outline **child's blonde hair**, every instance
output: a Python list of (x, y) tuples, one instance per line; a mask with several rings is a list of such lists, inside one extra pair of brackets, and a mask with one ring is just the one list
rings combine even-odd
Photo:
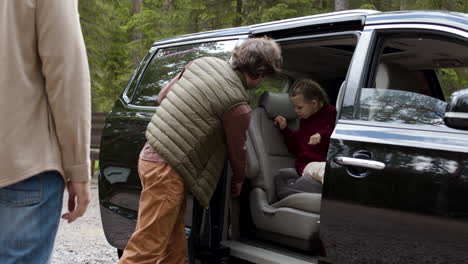
[(307, 79), (303, 79), (295, 82), (294, 82), (289, 91), (289, 96), (292, 97), (299, 95), (302, 95), (305, 99), (310, 100), (310, 101), (315, 99), (316, 100), (323, 103), (323, 105), (328, 105), (329, 101), (328, 97), (326, 93), (323, 89), (317, 82)]

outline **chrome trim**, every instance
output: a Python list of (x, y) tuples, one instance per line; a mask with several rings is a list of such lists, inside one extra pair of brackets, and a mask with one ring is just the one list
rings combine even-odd
[(410, 23), (412, 24), (399, 24), (387, 25), (389, 24), (383, 25), (371, 25), (365, 26), (365, 30), (378, 30), (399, 29), (425, 29), (433, 31), (442, 31), (454, 34), (459, 35), (465, 38), (468, 38), (468, 32), (458, 29), (453, 28), (448, 26), (439, 25), (427, 24), (416, 24)]
[(163, 38), (158, 40), (153, 43), (155, 45), (161, 44), (165, 44), (176, 43), (182, 41), (187, 41), (200, 39), (215, 38), (226, 37), (240, 35), (248, 35), (252, 32), (248, 26), (242, 26), (235, 28), (217, 29), (206, 31), (202, 31), (194, 33), (179, 35), (173, 36), (175, 37)]
[(245, 243), (240, 241), (232, 240), (223, 240), (220, 244), (230, 249), (230, 255), (242, 260), (246, 260), (253, 263), (272, 264), (284, 263), (293, 264), (317, 264), (318, 262), (314, 255), (306, 255), (306, 258), (300, 255), (296, 254), (284, 254), (278, 250), (270, 249), (268, 247), (264, 247), (260, 244), (258, 246), (253, 243)]
[(128, 88), (126, 88), (123, 93), (123, 94), (122, 98), (125, 103), (128, 104), (130, 102), (130, 98), (127, 96), (127, 92)]
[(203, 38), (191, 40), (183, 40), (183, 39), (179, 41), (167, 43), (161, 42), (163, 43), (155, 42), (152, 47), (153, 48), (157, 48), (157, 49), (169, 47), (173, 47), (185, 45), (201, 43), (206, 42), (218, 41), (229, 40), (238, 40), (244, 38), (246, 38), (250, 35), (246, 34), (238, 34), (240, 35), (236, 35), (221, 37)]
[(458, 112), (446, 112), (445, 115), (445, 117), (453, 118), (468, 119), (468, 113)]
[(380, 14), (367, 16), (366, 25), (373, 25), (396, 24), (409, 24), (414, 23), (419, 24), (442, 25), (463, 30), (468, 32), (468, 15), (464, 13), (437, 11), (409, 11), (405, 12), (387, 12)]
[(334, 162), (340, 165), (345, 166), (353, 166), (367, 168), (369, 169), (382, 170), (385, 168), (385, 164), (381, 162), (372, 160), (369, 160), (354, 158), (339, 156), (341, 157), (336, 157), (334, 158)]
[(306, 40), (314, 40), (324, 38), (329, 38), (345, 36), (352, 36), (356, 37), (356, 45), (359, 40), (360, 35), (361, 31), (354, 30), (356, 31), (347, 31), (330, 33), (320, 34), (317, 35), (311, 34), (303, 36), (293, 37), (284, 38), (276, 39), (276, 42), (280, 43), (293, 41)]
[(381, 13), (380, 11), (360, 9), (356, 10), (348, 11), (343, 11), (330, 13), (320, 14), (308, 16), (281, 20), (259, 24), (253, 25), (250, 26), (252, 34), (256, 34), (263, 33), (269, 31), (274, 31), (291, 28), (298, 26), (306, 26), (314, 24), (322, 24), (336, 22), (335, 20), (343, 19), (348, 18), (356, 18), (357, 16), (361, 16), (364, 18), (368, 15), (374, 14)]
[(139, 110), (154, 111), (156, 110), (157, 106), (140, 106), (128, 103), (127, 106), (127, 108), (129, 108), (133, 110)]
[(444, 126), (438, 126), (419, 124), (407, 124), (386, 122), (370, 121), (354, 119), (356, 120), (339, 119), (337, 124), (366, 127), (372, 127), (376, 129), (386, 129), (394, 131), (396, 132), (401, 130), (412, 131), (419, 131), (418, 133), (425, 131), (429, 132), (433, 132), (449, 134), (459, 134), (468, 135), (468, 131), (461, 130), (448, 127)]
[(442, 127), (434, 127), (434, 130), (428, 130), (429, 126), (419, 125), (411, 125), (395, 124), (383, 123), (383, 126), (376, 124), (379, 122), (361, 121), (348, 121), (339, 120), (331, 137), (332, 140), (346, 141), (346, 140), (365, 143), (399, 146), (437, 150), (448, 152), (468, 153), (468, 131)]
[[(156, 48), (151, 46), (147, 53), (140, 62), (140, 64), (135, 68), (130, 80), (128, 81), (126, 86), (122, 93), (122, 97), (125, 104), (127, 104), (131, 102), (133, 95), (133, 93), (130, 98), (128, 95), (128, 91), (131, 85), (131, 84), (134, 80), (136, 77), (136, 81), (139, 83), (141, 75), (145, 70), (146, 72), (146, 68), (149, 62), (152, 60), (156, 53)], [(151, 53), (151, 58), (149, 58), (147, 63), (145, 64), (147, 65), (142, 65), (142, 64), (145, 59), (147, 55), (148, 57)], [(135, 75), (140, 68), (140, 67), (144, 67), (138, 76)], [(134, 92), (136, 91), (135, 89)]]
[[(351, 60), (345, 80), (346, 84), (343, 88), (344, 88), (343, 94), (343, 98), (341, 102), (340, 111), (340, 116), (343, 107), (350, 105), (354, 107), (358, 106), (360, 102), (355, 99), (360, 97), (356, 95), (360, 89), (361, 85), (364, 79), (365, 73), (367, 69), (365, 66), (371, 58), (372, 52), (369, 47), (373, 45), (375, 35), (374, 31), (364, 28), (358, 41)], [(355, 55), (357, 54), (362, 54), (359, 56)]]

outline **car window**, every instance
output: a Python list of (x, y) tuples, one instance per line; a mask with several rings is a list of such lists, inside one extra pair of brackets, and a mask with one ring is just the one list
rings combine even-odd
[[(426, 33), (401, 33), (397, 34), (383, 34), (379, 36), (379, 44), (374, 56), (373, 68), (371, 67), (366, 87), (361, 89), (355, 115), (358, 120), (416, 125), (445, 126), (443, 120), (447, 103), (445, 102), (452, 92), (463, 88), (466, 83), (467, 71), (463, 70), (468, 62), (468, 45), (459, 39), (441, 35)], [(440, 73), (452, 75), (440, 78)]]
[(133, 99), (132, 104), (140, 106), (157, 106), (157, 100), (159, 92), (182, 70), (184, 66), (194, 59), (205, 56), (211, 56), (220, 58), (227, 61), (229, 60), (231, 53), (237, 42), (237, 40), (230, 40), (226, 41), (201, 43), (165, 48), (159, 49), (146, 69), (139, 83), (137, 90)]
[(125, 97), (127, 101), (131, 98), (132, 98), (137, 85), (138, 81), (145, 66), (154, 53), (154, 49), (151, 49), (146, 55), (140, 63), (137, 68), (132, 75), (130, 80), (127, 85), (126, 89), (124, 91), (124, 97)]
[(249, 98), (250, 103), (249, 103), (251, 107), (257, 107), (260, 98), (263, 93), (268, 91), (269, 92), (287, 92), (287, 88), (289, 83), (289, 81), (287, 77), (282, 75), (279, 75), (271, 77), (267, 77), (254, 89), (249, 89)]
[(376, 88), (365, 88), (361, 90), (360, 115), (361, 119), (371, 121), (410, 124), (420, 124), (440, 126), (444, 125), (443, 118), (447, 103), (435, 98), (414, 92)]
[(347, 74), (349, 66), (359, 39), (360, 32), (345, 32), (341, 33), (334, 33), (327, 35), (314, 36), (314, 35), (302, 37), (281, 40), (283, 57), (284, 61), (283, 68), (283, 74), (287, 75), (291, 81), (302, 79), (310, 79), (318, 83), (324, 90), (327, 94), (331, 105), (335, 105), (338, 98), (338, 94)]
[(436, 73), (443, 91), (445, 100), (448, 101), (450, 95), (457, 91), (468, 87), (468, 67), (460, 67), (458, 68), (445, 68), (437, 69)]

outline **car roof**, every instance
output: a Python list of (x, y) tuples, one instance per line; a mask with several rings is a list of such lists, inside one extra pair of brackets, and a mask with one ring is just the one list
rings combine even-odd
[(445, 25), (468, 31), (468, 14), (444, 11), (405, 11), (387, 12), (383, 13), (375, 10), (358, 9), (313, 15), (274, 21), (246, 26), (222, 29), (202, 32), (183, 35), (175, 37), (162, 39), (154, 43), (154, 45), (163, 45), (180, 42), (193, 41), (200, 39), (227, 37), (241, 35), (259, 35), (287, 29), (322, 24), (329, 24), (353, 22), (359, 22), (361, 26), (368, 25), (386, 24), (409, 23), (421, 23)]
[(458, 28), (463, 30), (468, 31), (468, 14), (464, 13), (453, 12), (445, 11), (397, 11), (393, 12), (389, 12), (377, 14), (371, 14), (366, 17), (366, 25), (385, 24), (417, 23), (431, 24), (435, 24), (448, 26)]
[(183, 35), (171, 38), (162, 39), (154, 43), (154, 45), (163, 45), (183, 41), (188, 41), (200, 39), (211, 38), (226, 37), (238, 35), (242, 35), (259, 34), (259, 33), (272, 31), (289, 27), (295, 27), (305, 25), (319, 24), (337, 22), (345, 20), (357, 19), (362, 20), (362, 17), (367, 14), (379, 13), (379, 11), (371, 10), (359, 9), (357, 10), (352, 10), (320, 14), (280, 20), (246, 26), (207, 31)]

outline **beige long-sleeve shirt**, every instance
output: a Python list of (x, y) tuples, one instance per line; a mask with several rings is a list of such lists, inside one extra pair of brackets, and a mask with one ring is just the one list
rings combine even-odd
[(0, 0), (0, 187), (7, 186), (45, 171), (58, 170), (67, 181), (88, 181), (90, 174), (90, 163), (89, 159), (91, 116), (90, 79), (85, 47), (80, 25), (77, 0)]

